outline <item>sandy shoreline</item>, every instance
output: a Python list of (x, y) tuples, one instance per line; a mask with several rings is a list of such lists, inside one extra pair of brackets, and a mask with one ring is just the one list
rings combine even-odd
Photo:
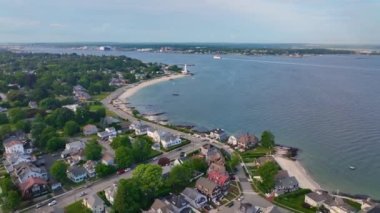
[(304, 168), (299, 161), (294, 161), (284, 157), (278, 156), (274, 156), (274, 157), (276, 161), (280, 166), (283, 170), (287, 170), (290, 176), (294, 176), (297, 180), (299, 182), (299, 186), (302, 188), (308, 188), (312, 190), (314, 190), (321, 189), (320, 185), (310, 176)]
[(126, 102), (128, 98), (132, 96), (140, 90), (146, 87), (152, 86), (152, 85), (163, 82), (180, 78), (188, 76), (189, 75), (181, 74), (171, 74), (171, 75), (159, 77), (160, 78), (156, 78), (138, 83), (133, 85), (132, 86), (127, 88), (127, 89), (117, 98), (123, 102)]

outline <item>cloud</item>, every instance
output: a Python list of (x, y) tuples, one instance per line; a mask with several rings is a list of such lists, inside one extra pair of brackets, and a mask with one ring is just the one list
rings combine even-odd
[(54, 28), (62, 28), (66, 27), (66, 25), (58, 23), (53, 23), (49, 24), (49, 27)]

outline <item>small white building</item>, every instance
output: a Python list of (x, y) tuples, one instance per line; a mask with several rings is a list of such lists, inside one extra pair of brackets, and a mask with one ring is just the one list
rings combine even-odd
[(113, 138), (117, 136), (117, 132), (115, 128), (113, 127), (108, 127), (110, 128), (105, 128), (105, 131), (101, 132), (98, 132), (97, 134), (100, 139), (104, 140), (108, 140)]
[(164, 148), (169, 148), (173, 146), (181, 144), (181, 138), (179, 136), (171, 134), (172, 133), (167, 132), (162, 135), (161, 134), (160, 141), (161, 143)]
[(105, 211), (105, 206), (104, 202), (98, 195), (94, 194), (94, 195), (87, 197), (83, 199), (83, 205), (90, 209), (94, 213), (104, 213)]
[(74, 112), (76, 112), (78, 107), (80, 106), (77, 104), (73, 104), (71, 105), (65, 105), (61, 107), (66, 108)]
[(68, 168), (67, 173), (67, 177), (74, 182), (77, 183), (84, 181), (87, 177), (87, 171), (82, 167), (77, 166), (73, 166), (73, 167)]
[(108, 201), (112, 204), (113, 204), (116, 196), (117, 190), (117, 185), (115, 182), (113, 185), (105, 189), (105, 196)]
[(237, 146), (238, 142), (236, 137), (232, 135), (232, 136), (229, 137), (227, 142), (228, 144), (233, 146)]
[(147, 132), (150, 127), (148, 125), (144, 124), (143, 125), (140, 121), (139, 123), (134, 123), (130, 125), (130, 129), (135, 131), (135, 134), (138, 135), (142, 135), (147, 134)]
[(96, 170), (95, 172), (96, 163), (94, 161), (90, 160), (88, 160), (83, 166), (87, 172), (87, 176), (91, 178), (96, 176)]
[(5, 152), (8, 154), (16, 153), (20, 154), (24, 154), (25, 153), (24, 146), (23, 142), (17, 139), (10, 139), (12, 140), (8, 140), (4, 141), (3, 146), (4, 144)]

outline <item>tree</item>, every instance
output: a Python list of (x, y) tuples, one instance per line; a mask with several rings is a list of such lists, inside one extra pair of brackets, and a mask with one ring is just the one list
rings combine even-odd
[(228, 162), (228, 164), (229, 168), (233, 170), (233, 168), (234, 170), (239, 163), (240, 163), (240, 159), (237, 153), (234, 152), (231, 157), (231, 158)]
[(98, 177), (102, 178), (110, 175), (115, 173), (116, 170), (115, 167), (111, 166), (112, 165), (107, 165), (100, 163), (98, 163), (95, 168), (96, 173)]
[(19, 193), (15, 190), (12, 190), (7, 193), (5, 198), (4, 200), (3, 209), (8, 212), (12, 212), (18, 207), (21, 202), (21, 197)]
[(9, 110), (8, 113), (9, 118), (12, 123), (16, 123), (18, 121), (26, 118), (26, 112), (20, 108), (13, 108)]
[(88, 108), (89, 107), (78, 107), (76, 111), (75, 117), (76, 121), (80, 124), (84, 124), (87, 123), (88, 120), (91, 119), (92, 115)]
[(273, 132), (268, 131), (264, 131), (262, 134), (261, 139), (261, 143), (263, 147), (269, 148), (273, 148), (275, 144), (275, 138), (273, 134), (271, 133)]
[(59, 150), (64, 148), (65, 146), (65, 140), (61, 138), (57, 137), (54, 137), (48, 140), (46, 145), (46, 149), (51, 152)]
[(0, 139), (4, 139), (6, 136), (12, 132), (12, 128), (11, 125), (7, 124), (3, 125), (1, 125), (0, 128)]
[(16, 129), (19, 130), (20, 130), (26, 133), (29, 133), (31, 128), (31, 123), (29, 121), (25, 120), (22, 120), (18, 121), (15, 125)]
[(140, 165), (136, 167), (134, 171), (133, 170), (132, 178), (139, 183), (141, 189), (148, 199), (154, 198), (158, 193), (161, 189), (163, 185), (162, 171), (161, 167), (157, 165), (147, 164), (140, 164)]
[(193, 170), (198, 171), (204, 173), (206, 172), (208, 168), (208, 164), (207, 163), (204, 159), (199, 158), (195, 158), (184, 162), (184, 166), (192, 169)]
[(59, 160), (54, 162), (50, 169), (50, 174), (57, 180), (62, 182), (63, 181), (67, 179), (66, 172), (68, 165), (63, 161)]
[(113, 206), (113, 210), (117, 213), (136, 213), (141, 212), (141, 209), (147, 206), (150, 202), (144, 195), (140, 188), (140, 187), (139, 183), (134, 180), (130, 179), (121, 179), (118, 184), (118, 188), (116, 194)]
[(112, 143), (110, 144), (113, 149), (115, 150), (119, 147), (123, 146), (124, 147), (131, 147), (131, 142), (128, 135), (122, 135), (120, 136), (119, 136), (113, 139)]
[(97, 160), (101, 159), (102, 155), (102, 146), (95, 140), (91, 140), (93, 141), (88, 142), (85, 147), (84, 152), (85, 155), (88, 160)]
[(124, 168), (128, 167), (132, 164), (134, 163), (134, 158), (131, 149), (123, 146), (121, 146), (117, 148), (115, 152), (115, 160), (119, 168)]
[(74, 121), (67, 121), (64, 126), (64, 133), (69, 136), (72, 136), (79, 132), (80, 132), (80, 126)]
[(47, 109), (51, 110), (59, 108), (61, 105), (60, 101), (54, 98), (49, 97), (44, 99), (39, 102), (39, 106), (43, 109)]
[(173, 191), (178, 192), (182, 191), (185, 187), (189, 185), (189, 182), (192, 177), (194, 171), (193, 169), (183, 165), (178, 165), (174, 167), (173, 167), (169, 174), (169, 176), (167, 180), (166, 181), (166, 185), (171, 187)]
[(148, 159), (151, 153), (151, 143), (144, 138), (137, 138), (132, 145), (132, 154), (133, 152), (135, 162), (142, 162)]
[(7, 124), (9, 121), (7, 115), (4, 113), (0, 113), (0, 125), (5, 124)]

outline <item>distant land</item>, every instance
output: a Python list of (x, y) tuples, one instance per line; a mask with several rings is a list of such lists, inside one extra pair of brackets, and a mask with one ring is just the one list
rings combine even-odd
[(167, 52), (193, 54), (230, 54), (253, 55), (287, 55), (297, 57), (301, 57), (305, 55), (345, 54), (380, 55), (380, 45), (355, 45), (351, 44), (343, 45), (311, 44), (293, 43), (264, 44), (244, 43), (124, 43), (102, 42), (89, 43), (83, 42), (76, 43), (36, 43), (20, 44), (16, 43), (6, 44), (1, 44), (0, 47), (13, 50), (17, 50), (18, 48), (35, 46), (44, 47), (55, 47), (79, 49), (99, 49), (99, 47), (110, 47), (110, 50), (125, 51), (159, 52)]

